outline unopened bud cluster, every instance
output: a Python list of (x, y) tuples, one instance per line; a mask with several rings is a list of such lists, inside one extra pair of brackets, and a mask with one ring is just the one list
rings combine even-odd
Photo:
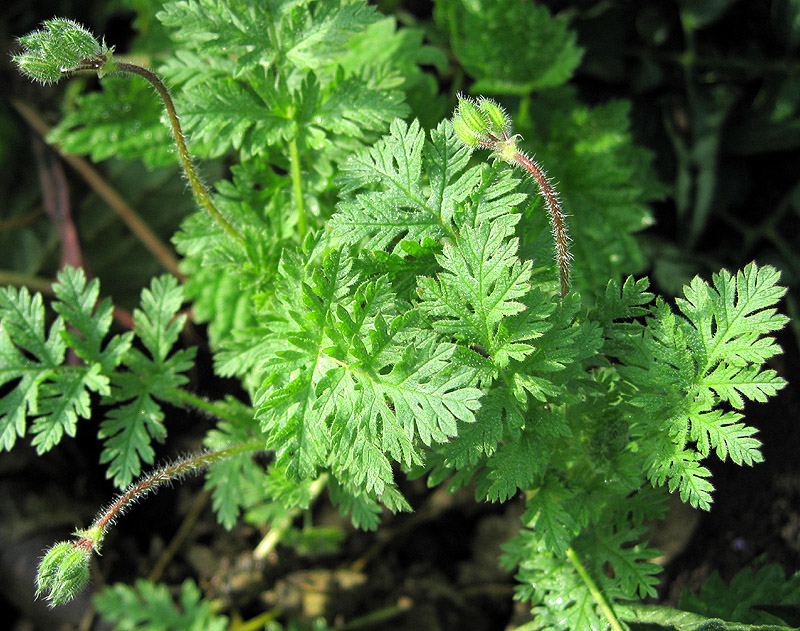
[(91, 32), (72, 20), (64, 19), (53, 19), (43, 22), (44, 28), (21, 37), (19, 41), (24, 51), (12, 58), (23, 73), (33, 79), (45, 84), (57, 82), (66, 75), (77, 71), (90, 69), (102, 72), (111, 52), (105, 45), (100, 43)]
[(37, 596), (44, 596), (52, 607), (69, 601), (85, 588), (89, 580), (90, 568), (91, 549), (81, 545), (81, 542), (60, 542), (51, 547), (45, 554), (38, 568), (36, 583), (37, 587)]
[(493, 149), (495, 157), (510, 163), (514, 163), (519, 152), (516, 143), (518, 136), (511, 133), (512, 129), (511, 119), (503, 108), (493, 100), (481, 96), (476, 102), (462, 95), (458, 95), (458, 104), (452, 122), (455, 133), (462, 142), (470, 147), (477, 148), (481, 147)]

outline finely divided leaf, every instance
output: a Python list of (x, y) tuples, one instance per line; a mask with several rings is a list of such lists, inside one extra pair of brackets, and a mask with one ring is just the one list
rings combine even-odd
[[(212, 504), (218, 520), (226, 529), (233, 528), (241, 511), (263, 501), (263, 493), (266, 486), (266, 473), (263, 467), (254, 460), (254, 452), (246, 452), (212, 464), (206, 476), (206, 489), (212, 489)], [(211, 450), (222, 449), (234, 444), (247, 442), (253, 440), (253, 433), (258, 430), (257, 423), (253, 417), (253, 411), (232, 397), (228, 397), (224, 403), (226, 420), (220, 422), (216, 428), (208, 433), (204, 441), (205, 447)]]
[(524, 299), (531, 291), (532, 264), (517, 257), (518, 239), (511, 237), (518, 215), (508, 215), (489, 224), (482, 224), (473, 229), (467, 226), (463, 227), (455, 242), (445, 243), (443, 253), (436, 258), (444, 270), (435, 279), (425, 277), (418, 279), (418, 292), (422, 299), (421, 308), (431, 319), (435, 329), (453, 337), (467, 345), (477, 345), (490, 356), (498, 367), (504, 367), (511, 359), (522, 360), (533, 350), (532, 341), (542, 335), (548, 328), (546, 317), (554, 307), (540, 302), (523, 317), (516, 317), (527, 309)]
[(256, 73), (252, 73), (247, 80), (239, 80), (228, 76), (208, 79), (186, 88), (180, 104), (180, 109), (186, 130), (192, 136), (194, 145), (202, 145), (202, 152), (211, 157), (218, 157), (232, 148), (241, 152), (243, 158), (265, 155), (273, 146), (287, 143), (297, 132), (296, 114), (297, 106), (308, 101), (314, 103), (318, 96), (318, 85), (312, 76), (295, 90), (291, 91), (284, 80), (278, 77), (268, 68), (262, 68)]
[[(52, 287), (59, 300), (53, 303), (53, 309), (62, 316), (68, 326), (63, 335), (65, 340), (81, 359), (90, 364), (95, 363), (101, 364), (105, 372), (111, 372), (120, 362), (123, 354), (128, 350), (130, 343), (130, 335), (114, 337), (104, 349), (103, 342), (111, 324), (113, 307), (109, 298), (98, 303), (99, 291), (99, 282), (96, 278), (87, 283), (83, 270), (68, 267), (58, 274), (58, 282)], [(102, 393), (107, 395), (107, 387)]]
[(403, 241), (422, 243), (427, 239), (438, 240), (457, 231), (453, 224), (475, 226), (510, 214), (514, 207), (526, 199), (525, 195), (515, 191), (518, 182), (506, 169), (484, 166), (464, 170), (468, 164), (469, 154), (456, 137), (449, 122), (441, 123), (428, 140), (416, 119), (409, 125), (398, 119), (391, 124), (390, 133), (372, 147), (356, 154), (343, 164), (341, 173), (336, 180), (345, 196), (330, 224), (334, 238), (349, 244), (359, 243), (368, 250), (387, 250), (403, 255)]
[(427, 237), (436, 239), (444, 233), (436, 215), (426, 205), (420, 180), (422, 169), (422, 150), (424, 142), (424, 133), (416, 120), (409, 126), (399, 118), (391, 124), (390, 133), (373, 146), (353, 156), (342, 165), (342, 170), (336, 181), (341, 187), (343, 195), (365, 188), (378, 187), (379, 192), (363, 192), (351, 200), (340, 202), (339, 211), (330, 222), (333, 236), (351, 244), (364, 240), (363, 246), (368, 249), (383, 249), (402, 236), (420, 242)]
[(706, 436), (720, 457), (730, 456), (738, 464), (761, 461), (760, 443), (752, 437), (756, 430), (736, 422), (740, 415), (728, 414), (714, 414), (711, 409), (724, 401), (736, 409), (742, 409), (746, 399), (762, 402), (786, 384), (773, 370), (761, 370), (761, 365), (781, 350), (769, 334), (781, 328), (788, 320), (776, 312), (775, 306), (786, 290), (777, 285), (780, 274), (772, 267), (758, 268), (753, 262), (734, 276), (725, 271), (715, 275), (713, 287), (696, 278), (684, 291), (685, 298), (677, 302), (689, 321), (683, 326), (690, 344), (696, 372), (693, 403), (690, 419), (694, 437), (699, 440), (700, 453), (707, 453)]
[[(195, 52), (183, 50), (181, 58), (168, 66), (174, 78), (187, 80), (177, 104), (186, 130), (193, 139), (194, 148), (209, 156), (220, 156), (232, 147), (243, 157), (266, 156), (290, 142), (296, 142), (302, 155), (312, 153), (318, 172), (325, 161), (342, 159), (342, 151), (329, 141), (332, 134), (363, 140), (367, 131), (383, 131), (393, 118), (407, 114), (401, 92), (386, 82), (374, 82), (357, 67), (346, 73), (336, 63), (338, 57), (346, 53), (349, 38), (380, 18), (374, 8), (361, 1), (320, 0), (305, 2), (246, 3), (235, 0), (216, 2), (191, 0), (166, 4), (159, 16), (168, 26), (177, 27), (176, 37)], [(202, 67), (212, 67), (213, 73), (202, 73)], [(274, 157), (279, 164), (285, 157)]]
[[(130, 335), (115, 336), (103, 345), (111, 322), (111, 306), (107, 300), (97, 306), (99, 287), (95, 280), (88, 284), (82, 271), (66, 267), (59, 275), (59, 281), (53, 288), (58, 299), (52, 306), (62, 316), (55, 320), (46, 338), (44, 328), (45, 315), (41, 295), (31, 296), (26, 289), (3, 288), (0, 293), (0, 385), (14, 383), (14, 387), (0, 399), (0, 440), (4, 448), (10, 449), (26, 430), (26, 419), (32, 418), (33, 443), (40, 454), (47, 451), (60, 441), (64, 434), (74, 435), (78, 418), (88, 418), (90, 414), (90, 391), (106, 395), (109, 391), (109, 373), (117, 367), (130, 344)], [(72, 347), (84, 363), (77, 365), (64, 365), (67, 346)]]
[(627, 524), (600, 524), (592, 533), (590, 546), (582, 550), (591, 558), (593, 574), (601, 577), (602, 582), (607, 584), (606, 595), (618, 598), (629, 599), (653, 597), (657, 596), (656, 587), (659, 581), (656, 576), (662, 568), (649, 560), (660, 556), (659, 550), (650, 547), (641, 541), (646, 532), (645, 526), (632, 527)]
[(542, 88), (559, 85), (567, 81), (580, 62), (582, 51), (576, 44), (576, 36), (562, 17), (553, 18), (546, 6), (491, 0), (477, 0), (467, 3), (450, 0), (436, 0), (436, 20), (450, 32), (453, 51), (467, 72), (478, 81), (471, 87), (475, 93), (498, 93), (524, 95)]
[(139, 579), (134, 586), (121, 583), (106, 587), (96, 595), (93, 603), (102, 618), (112, 627), (146, 630), (175, 631), (194, 629), (206, 631), (224, 631), (228, 626), (228, 619), (215, 613), (215, 608), (211, 602), (203, 599), (201, 591), (193, 581), (188, 579), (182, 584), (180, 592), (177, 596), (177, 604), (167, 585)]
[(183, 292), (174, 277), (168, 276), (153, 279), (150, 289), (143, 289), (141, 296), (141, 309), (135, 309), (133, 316), (137, 334), (157, 363), (163, 363), (177, 340), (186, 320), (186, 314), (176, 316), (182, 304), (183, 298)]
[(452, 344), (438, 343), (431, 337), (420, 339), (404, 350), (395, 344), (392, 353), (383, 353), (383, 361), (374, 363), (365, 370), (353, 369), (339, 373), (335, 382), (336, 402), (333, 408), (334, 445), (342, 452), (336, 459), (356, 480), (364, 482), (368, 490), (381, 494), (386, 483), (391, 482), (391, 470), (384, 454), (408, 466), (421, 463), (416, 443), (419, 439), (425, 445), (444, 442), (458, 432), (458, 422), (474, 422), (474, 413), (479, 406), (480, 390), (469, 386), (472, 376), (470, 371), (449, 365), (456, 347)]
[(767, 401), (767, 397), (775, 395), (777, 391), (785, 386), (786, 382), (773, 370), (760, 371), (758, 366), (752, 365), (743, 367), (722, 362), (715, 369), (702, 379), (702, 385), (715, 393), (721, 400), (726, 401), (736, 409), (744, 408), (745, 399), (757, 401), (762, 403)]
[(74, 437), (78, 418), (89, 418), (91, 414), (89, 390), (108, 391), (108, 378), (100, 373), (100, 365), (94, 364), (87, 370), (70, 372), (63, 370), (56, 372), (50, 380), (43, 384), (38, 393), (38, 407), (36, 411), (39, 415), (34, 419), (31, 430), (34, 435), (32, 442), (39, 454), (47, 451), (60, 442), (64, 434)]
[(367, 148), (350, 158), (343, 166), (342, 173), (337, 179), (342, 195), (377, 184), (381, 186), (381, 198), (389, 203), (396, 202), (412, 208), (422, 209), (424, 205), (423, 193), (420, 184), (420, 176), (422, 169), (422, 152), (425, 139), (425, 134), (417, 120), (408, 125), (404, 120), (396, 120), (391, 124), (389, 134), (377, 142), (373, 147)]
[(536, 621), (536, 629), (551, 631), (573, 631), (577, 629), (604, 629), (606, 620), (598, 610), (597, 604), (588, 587), (564, 554), (554, 554), (543, 548), (541, 536), (532, 530), (526, 529), (505, 546), (504, 566), (520, 565), (515, 577), (518, 582), (515, 598), (519, 600), (528, 600), (533, 605), (531, 611)]
[(752, 436), (757, 432), (754, 428), (738, 422), (744, 416), (736, 413), (713, 410), (709, 412), (693, 412), (689, 414), (690, 429), (689, 434), (689, 439), (696, 442), (698, 450), (703, 456), (707, 456), (712, 445), (715, 449), (718, 457), (723, 461), (730, 454), (732, 460), (737, 464), (744, 464), (751, 465), (755, 462), (761, 462), (763, 458), (759, 450), (761, 442)]
[(156, 15), (166, 26), (173, 27), (175, 38), (202, 51), (207, 55), (238, 56), (238, 74), (242, 75), (250, 72), (255, 67), (267, 67), (286, 62), (297, 68), (318, 68), (329, 64), (344, 51), (349, 36), (362, 30), (380, 18), (375, 9), (363, 2), (350, 2), (346, 0), (320, 0), (308, 2), (299, 2), (292, 0), (271, 0), (255, 3), (238, 0), (182, 0), (164, 4), (164, 10)]
[(317, 394), (317, 382), (337, 364), (321, 350), (328, 345), (324, 327), (331, 321), (333, 306), (344, 298), (358, 277), (352, 270), (352, 259), (346, 258), (341, 251), (333, 251), (324, 258), (320, 269), (306, 268), (298, 255), (286, 252), (279, 268), (279, 308), (284, 321), (271, 338), (276, 353), (264, 362), (262, 383), (254, 398), (263, 431), (269, 436), (269, 447), (275, 449), (278, 462), (287, 462), (290, 474), (301, 479), (312, 478), (325, 462), (330, 443), (329, 430), (324, 419), (314, 411)]
[(16, 382), (14, 388), (0, 399), (0, 440), (4, 449), (11, 450), (17, 438), (25, 436), (27, 416), (38, 414), (38, 400), (41, 383), (53, 375), (63, 362), (66, 348), (62, 338), (64, 324), (61, 318), (56, 319), (45, 338), (44, 321), (44, 311), (41, 294), (31, 295), (26, 288), (0, 288), (0, 386)]
[(640, 301), (631, 290), (629, 299), (615, 297), (619, 290), (611, 287), (598, 313), (612, 340), (607, 345), (608, 352), (623, 361), (618, 371), (633, 388), (627, 400), (637, 411), (630, 415), (632, 432), (648, 447), (648, 476), (654, 484), (668, 483), (670, 490), (679, 489), (682, 498), (693, 505), (708, 508), (711, 502), (709, 472), (698, 463), (713, 450), (723, 459), (728, 456), (739, 465), (762, 461), (755, 429), (740, 422), (741, 415), (721, 408), (724, 404), (740, 410), (747, 400), (764, 401), (786, 383), (774, 371), (760, 369), (766, 360), (781, 351), (770, 334), (784, 326), (786, 318), (776, 313), (775, 305), (786, 291), (777, 285), (778, 273), (771, 267), (759, 268), (752, 263), (733, 277), (725, 271), (715, 275), (712, 287), (696, 277), (684, 291), (685, 298), (677, 301), (686, 318), (676, 315), (660, 300), (645, 321), (619, 322), (615, 318), (625, 318), (625, 311), (634, 315)]
[(777, 285), (781, 273), (769, 266), (759, 268), (755, 263), (751, 263), (733, 277), (725, 270), (713, 276), (713, 288), (697, 277), (684, 290), (685, 299), (678, 299), (678, 305), (697, 331), (705, 355), (697, 358), (705, 360), (699, 370), (703, 374), (714, 368), (721, 361), (734, 366), (759, 365), (781, 351), (772, 337), (763, 337), (782, 328), (789, 319), (776, 312), (776, 304), (786, 292), (786, 288)]
[[(527, 431), (519, 434), (514, 440), (510, 440), (497, 448), (489, 462), (490, 471), (488, 477), (491, 482), (485, 494), (487, 500), (504, 502), (515, 495), (519, 489), (528, 489), (533, 487), (535, 482), (544, 469), (547, 461), (547, 454), (543, 452), (538, 442), (536, 433), (532, 431)], [(544, 519), (556, 518), (558, 512), (548, 510)]]
[[(303, 289), (301, 314), (289, 288), (285, 306), (288, 328), (281, 333), (277, 355), (265, 365), (265, 379), (257, 398), (259, 417), (280, 462), (287, 461), (291, 473), (302, 478), (310, 477), (322, 466), (328, 466), (341, 479), (360, 486), (374, 496), (383, 494), (388, 499), (394, 492), (391, 459), (409, 465), (421, 462), (420, 445), (445, 441), (458, 432), (457, 422), (473, 422), (481, 391), (471, 386), (473, 372), (452, 362), (456, 346), (438, 341), (434, 335), (420, 333), (417, 314), (406, 306), (401, 311), (385, 277), (350, 286), (358, 276), (351, 272), (351, 261), (336, 250), (327, 256), (320, 271), (304, 271), (284, 265), (286, 277), (296, 274)], [(311, 283), (301, 280), (311, 274)]]
[(681, 500), (704, 510), (709, 510), (712, 502), (711, 492), (714, 488), (709, 480), (711, 473), (707, 468), (700, 465), (698, 456), (690, 451), (676, 451), (671, 458), (653, 464), (648, 474), (653, 484), (659, 485), (667, 483), (669, 491), (673, 492), (678, 488)]
[[(430, 131), (430, 140), (425, 143), (423, 151), (424, 159), (424, 168), (430, 188), (430, 193), (427, 202), (435, 216), (439, 216), (443, 225), (449, 225), (458, 206), (480, 183), (481, 170), (475, 169), (465, 170), (470, 160), (471, 152), (463, 143), (457, 141), (450, 121), (444, 121), (435, 129)], [(507, 198), (508, 205), (513, 205)]]
[(89, 154), (95, 163), (114, 157), (130, 160), (141, 159), (150, 169), (178, 164), (170, 129), (163, 119), (163, 104), (154, 93), (151, 85), (141, 78), (108, 76), (103, 82), (103, 90), (79, 95), (75, 100), (72, 107), (58, 124), (48, 133), (48, 140), (56, 144), (65, 152), (75, 154)]
[(183, 326), (185, 316), (175, 317), (183, 299), (183, 293), (174, 277), (165, 276), (153, 279), (150, 288), (142, 291), (141, 308), (133, 312), (136, 331), (149, 354), (132, 347), (126, 354), (125, 361), (129, 371), (115, 373), (112, 377), (113, 390), (105, 401), (121, 404), (111, 410), (100, 426), (98, 434), (105, 444), (101, 457), (101, 463), (110, 463), (107, 473), (118, 487), (124, 487), (141, 472), (141, 462), (153, 463), (154, 451), (150, 445), (153, 440), (162, 440), (167, 433), (163, 423), (164, 413), (157, 399), (179, 403), (174, 390), (188, 381), (182, 373), (191, 368), (194, 355), (193, 350), (181, 350), (169, 355)]
[(366, 131), (383, 131), (394, 120), (405, 115), (408, 111), (399, 92), (371, 89), (367, 81), (359, 77), (344, 77), (343, 72), (338, 72), (333, 83), (326, 88), (319, 105), (312, 115), (311, 123), (334, 134), (363, 139)]

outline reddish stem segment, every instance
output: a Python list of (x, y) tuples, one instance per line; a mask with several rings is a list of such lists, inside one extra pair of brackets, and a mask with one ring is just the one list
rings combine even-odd
[(569, 291), (570, 283), (569, 272), (572, 255), (569, 250), (570, 239), (567, 231), (564, 213), (563, 213), (558, 195), (544, 171), (537, 163), (520, 152), (516, 152), (513, 157), (514, 161), (524, 167), (533, 177), (536, 181), (549, 213), (549, 218), (555, 245), (557, 263), (559, 270), (560, 285), (562, 299)]
[(196, 473), (213, 463), (244, 452), (263, 449), (263, 443), (259, 441), (239, 444), (218, 451), (206, 452), (184, 459), (163, 467), (132, 484), (112, 502), (110, 506), (102, 511), (90, 528), (82, 532), (99, 534), (96, 539), (89, 536), (84, 536), (75, 543), (76, 547), (92, 550), (100, 544), (109, 526), (135, 502), (169, 482), (180, 478), (190, 473)]
[(491, 133), (486, 134), (487, 139), (479, 142), (478, 146), (493, 150), (494, 156), (510, 164), (515, 164), (525, 168), (537, 183), (540, 193), (544, 199), (548, 213), (555, 246), (556, 258), (559, 274), (561, 297), (563, 298), (569, 293), (570, 285), (570, 264), (572, 256), (569, 250), (570, 239), (567, 230), (565, 218), (557, 192), (544, 171), (538, 164), (523, 153), (517, 150), (516, 143), (517, 136), (512, 136), (503, 129), (501, 138)]

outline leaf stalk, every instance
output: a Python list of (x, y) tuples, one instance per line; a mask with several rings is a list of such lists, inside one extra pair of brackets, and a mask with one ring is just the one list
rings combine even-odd
[(307, 230), (307, 219), (305, 209), (302, 181), (301, 163), (297, 140), (296, 136), (289, 141), (290, 168), (294, 201), (296, 210), (296, 223), (298, 233), (301, 239), (305, 234)]
[(183, 168), (197, 201), (230, 237), (243, 244), (244, 239), (240, 232), (226, 219), (214, 203), (207, 188), (201, 179), (194, 165), (188, 149), (173, 100), (165, 84), (155, 73), (143, 67), (127, 62), (114, 61), (112, 71), (135, 74), (143, 78), (153, 85), (159, 94), (165, 107)]
[(616, 615), (610, 603), (589, 573), (573, 548), (570, 546), (566, 553), (569, 560), (590, 592), (609, 624), (613, 631), (624, 631), (623, 627)]

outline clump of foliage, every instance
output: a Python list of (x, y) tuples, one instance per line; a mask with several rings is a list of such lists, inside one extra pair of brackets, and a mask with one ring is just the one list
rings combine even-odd
[[(111, 302), (99, 300), (99, 282), (70, 267), (60, 274), (51, 307), (58, 316), (46, 331), (43, 298), (20, 288), (0, 291), (0, 353), (5, 394), (0, 401), (0, 437), (6, 450), (29, 432), (40, 453), (51, 449), (94, 412), (91, 393), (111, 409), (97, 430), (109, 476), (124, 491), (74, 543), (56, 544), (42, 563), (38, 590), (57, 605), (88, 581), (88, 556), (99, 547), (108, 526), (132, 502), (168, 480), (205, 467), (219, 521), (228, 528), (241, 518), (279, 530), (323, 491), (358, 528), (377, 529), (381, 512), (411, 510), (397, 483), (399, 475), (425, 477), (430, 485), (474, 486), (477, 501), (501, 501), (524, 493), (527, 507), (517, 536), (506, 544), (504, 564), (517, 569), (518, 597), (531, 602), (537, 629), (621, 628), (618, 604), (655, 595), (657, 552), (644, 541), (647, 521), (662, 515), (667, 492), (707, 511), (713, 488), (704, 460), (712, 455), (746, 465), (761, 461), (760, 444), (740, 413), (747, 401), (765, 401), (785, 384), (765, 363), (780, 351), (771, 335), (787, 322), (775, 309), (783, 294), (776, 269), (751, 263), (740, 271), (693, 279), (673, 306), (649, 292), (647, 279), (622, 278), (642, 263), (634, 233), (650, 221), (645, 202), (659, 194), (643, 153), (630, 142), (625, 103), (587, 109), (564, 84), (581, 56), (572, 33), (540, 6), (530, 13), (516, 5), (461, 13), (457, 2), (439, 1), (436, 16), (479, 89), (521, 97), (519, 124), (537, 152), (538, 163), (523, 154), (509, 118), (495, 100), (461, 98), (454, 117), (426, 129), (410, 113), (406, 92), (425, 86), (418, 65), (439, 57), (362, 1), (341, 0), (249, 2), (184, 0), (167, 2), (157, 16), (170, 33), (172, 49), (158, 69), (173, 87), (175, 105), (157, 75), (124, 61), (72, 21), (54, 20), (22, 40), (19, 68), (44, 83), (87, 70), (106, 76), (104, 93), (86, 95), (56, 133), (62, 143), (163, 163), (163, 126), (149, 98), (112, 75), (131, 74), (150, 80), (164, 99), (178, 153), (199, 205), (173, 239), (183, 256), (184, 286), (169, 277), (156, 278), (144, 292), (131, 333), (111, 334)], [(182, 389), (193, 351), (173, 349), (184, 320), (176, 313), (185, 299), (192, 300), (195, 317), (208, 323), (217, 374), (238, 378), (250, 400), (203, 401)], [(201, 407), (219, 419), (204, 441), (209, 451), (175, 462), (132, 484), (169, 430), (162, 409), (166, 403)], [(113, 622), (147, 620), (147, 607), (171, 607), (160, 587), (142, 583), (102, 593), (97, 606)], [(153, 142), (114, 142), (96, 120), (99, 107), (115, 108), (130, 89), (138, 96), (129, 104)], [(229, 157), (231, 175), (210, 189), (198, 175), (188, 151), (202, 158)], [(540, 63), (501, 70), (496, 63), (522, 35)], [(216, 628), (225, 623), (201, 605), (194, 585), (182, 588), (186, 614)], [(252, 456), (258, 449), (273, 454), (267, 467)], [(117, 599), (136, 604), (120, 614)], [(475, 50), (462, 42), (478, 32)], [(396, 54), (375, 54), (377, 43)], [(68, 349), (81, 361), (64, 363)]]

